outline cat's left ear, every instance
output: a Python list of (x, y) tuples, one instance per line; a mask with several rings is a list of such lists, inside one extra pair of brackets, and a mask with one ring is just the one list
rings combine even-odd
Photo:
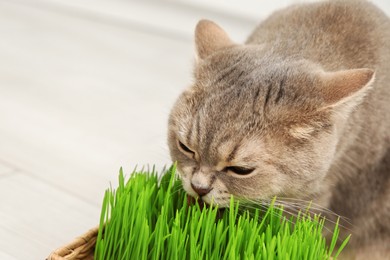
[(216, 51), (234, 45), (233, 41), (230, 38), (226, 32), (219, 26), (215, 23), (211, 21), (207, 20), (202, 20), (198, 22), (195, 31), (195, 41), (198, 58), (204, 59), (211, 54)]
[(374, 81), (375, 77), (375, 72), (370, 69), (362, 68), (364, 69), (356, 69), (346, 70), (334, 72), (326, 72), (322, 74), (321, 94), (326, 104), (326, 107), (335, 107), (339, 105), (346, 104), (352, 105), (360, 103), (360, 101), (371, 87)]

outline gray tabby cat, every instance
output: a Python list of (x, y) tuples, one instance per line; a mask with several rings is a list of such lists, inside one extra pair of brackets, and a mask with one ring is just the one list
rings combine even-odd
[(276, 195), (293, 209), (307, 201), (313, 200), (318, 210), (330, 220), (335, 220), (335, 213), (349, 219), (341, 235), (353, 234), (349, 247), (349, 257), (356, 259), (390, 259), (390, 25), (389, 18), (371, 3), (360, 1), (332, 1), (291, 6), (276, 12), (258, 26), (245, 44), (235, 44), (221, 28), (211, 21), (201, 20), (196, 27), (195, 38), (198, 57), (194, 72), (196, 82), (179, 97), (170, 115), (168, 140), (172, 159), (177, 162), (184, 188), (189, 194), (206, 202), (227, 206), (231, 195), (244, 200), (267, 202)]

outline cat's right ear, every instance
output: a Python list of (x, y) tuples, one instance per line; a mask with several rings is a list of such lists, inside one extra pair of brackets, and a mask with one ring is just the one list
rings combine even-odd
[(219, 26), (215, 23), (211, 21), (207, 20), (200, 20), (197, 25), (195, 31), (195, 40), (197, 55), (199, 59), (204, 59), (211, 54), (216, 51), (234, 45), (227, 33)]
[(346, 70), (334, 72), (325, 72), (322, 77), (323, 83), (321, 89), (322, 96), (328, 107), (336, 107), (340, 105), (347, 104), (351, 106), (358, 104), (369, 89), (370, 89), (375, 78), (375, 73), (372, 69), (356, 69)]

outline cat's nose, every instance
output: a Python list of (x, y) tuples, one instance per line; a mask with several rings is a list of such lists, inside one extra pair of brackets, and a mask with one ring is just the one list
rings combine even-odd
[(201, 197), (209, 193), (212, 189), (213, 188), (201, 188), (196, 186), (192, 183), (191, 182), (191, 186), (196, 193)]

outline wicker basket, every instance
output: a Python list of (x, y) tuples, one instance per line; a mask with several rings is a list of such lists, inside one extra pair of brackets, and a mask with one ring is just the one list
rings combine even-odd
[(79, 237), (69, 244), (59, 248), (50, 254), (47, 260), (81, 260), (79, 259), (94, 260), (94, 253), (96, 241), (98, 233), (98, 227), (97, 227), (90, 230), (86, 233)]

